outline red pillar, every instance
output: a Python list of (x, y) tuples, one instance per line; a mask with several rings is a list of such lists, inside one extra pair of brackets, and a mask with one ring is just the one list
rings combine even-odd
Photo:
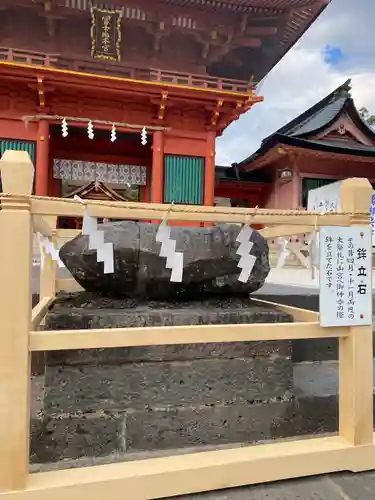
[[(215, 144), (216, 136), (215, 132), (210, 132), (207, 134), (206, 147), (205, 168), (204, 191), (204, 195), (203, 204), (206, 206), (214, 206), (215, 182)], [(200, 227), (209, 227), (213, 224), (209, 222), (202, 222)]]
[(215, 142), (216, 136), (215, 132), (209, 132), (207, 135), (207, 149), (205, 161), (205, 170), (204, 193), (204, 197), (203, 204), (207, 206), (214, 206), (215, 175)]
[(153, 135), (153, 154), (151, 174), (151, 202), (156, 203), (163, 203), (163, 189), (164, 159), (164, 133), (161, 131), (155, 131)]
[(36, 173), (35, 186), (35, 191), (36, 195), (43, 196), (48, 196), (49, 180), (49, 124), (47, 120), (40, 120), (38, 126), (37, 152), (36, 157), (36, 164), (35, 169)]
[(302, 206), (301, 195), (301, 180), (299, 172), (296, 170), (294, 170), (293, 175), (293, 196), (292, 209), (297, 209)]

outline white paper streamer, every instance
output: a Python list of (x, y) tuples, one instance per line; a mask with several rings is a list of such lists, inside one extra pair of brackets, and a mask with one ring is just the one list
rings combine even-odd
[(315, 270), (319, 270), (319, 234), (318, 230), (314, 230), (313, 232), (309, 234), (307, 241), (309, 252), (310, 262), (312, 277), (313, 281), (315, 278)]
[(61, 126), (62, 131), (62, 135), (64, 138), (68, 137), (69, 133), (68, 130), (68, 126), (66, 118), (63, 118)]
[(238, 235), (236, 241), (240, 243), (237, 249), (236, 253), (241, 257), (237, 265), (242, 270), (237, 280), (243, 283), (247, 283), (250, 276), (256, 260), (256, 257), (250, 253), (254, 243), (250, 240), (253, 232), (252, 228), (248, 225), (244, 225)]
[(49, 255), (53, 261), (55, 261), (60, 268), (65, 267), (59, 256), (59, 252), (52, 241), (47, 237), (43, 236), (42, 234), (38, 232), (37, 235), (40, 253), (40, 264), (43, 271), (45, 260), (45, 255)]
[(88, 124), (87, 131), (89, 140), (93, 140), (95, 135), (94, 132), (94, 127), (92, 121), (90, 120)]
[(113, 144), (117, 139), (116, 128), (114, 123), (112, 126), (110, 139)]
[(166, 258), (166, 268), (171, 270), (170, 282), (182, 282), (183, 276), (183, 252), (176, 252), (176, 241), (171, 239), (171, 228), (163, 221), (159, 226), (156, 235), (156, 241), (162, 244), (161, 245), (159, 256)]
[(279, 238), (278, 240), (281, 244), (282, 249), (278, 259), (277, 261), (276, 268), (280, 269), (284, 266), (286, 259), (289, 255), (291, 253), (289, 249), (287, 248), (289, 243), (289, 240), (285, 238)]
[[(82, 229), (82, 235), (85, 235), (89, 237), (89, 250), (96, 250), (97, 262), (103, 262), (104, 266), (104, 274), (110, 274), (114, 272), (114, 251), (112, 242), (104, 242), (104, 232), (99, 230), (98, 227), (97, 219), (89, 215), (88, 212), (87, 206), (85, 206)], [(84, 205), (84, 201), (75, 194), (74, 199)]]
[(144, 147), (147, 144), (148, 140), (147, 134), (147, 130), (146, 127), (143, 127), (141, 133), (141, 143)]

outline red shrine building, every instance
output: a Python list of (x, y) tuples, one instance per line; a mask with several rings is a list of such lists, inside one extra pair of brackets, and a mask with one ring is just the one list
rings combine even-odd
[[(350, 177), (367, 177), (375, 189), (375, 131), (364, 122), (351, 96), (351, 82), (348, 80), (316, 104), (263, 140), (260, 148), (249, 157), (227, 169), (218, 169), (217, 176), (218, 192), (223, 196), (236, 198), (236, 202), (242, 206), (256, 206), (269, 208), (294, 209), (307, 206), (308, 191)], [(236, 185), (240, 186), (235, 197), (232, 187)]]
[(0, 53), (0, 152), (10, 149), (27, 150), (36, 166), (34, 191), (37, 195), (70, 196), (77, 194), (90, 198), (137, 200), (141, 201), (213, 205), (215, 193), (215, 139), (236, 119), (263, 99), (256, 95), (256, 86), (291, 47), (328, 4), (328, 0), (116, 0), (116, 5), (86, 0), (1, 0)]

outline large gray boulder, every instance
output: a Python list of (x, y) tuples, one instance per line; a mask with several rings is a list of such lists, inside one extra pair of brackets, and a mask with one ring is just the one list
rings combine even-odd
[(156, 300), (175, 299), (184, 300), (199, 300), (202, 295), (222, 294), (229, 295), (247, 295), (262, 287), (270, 270), (269, 261), (269, 251), (267, 241), (255, 230), (250, 238), (253, 243), (251, 253), (257, 258), (252, 273), (247, 283), (242, 283), (237, 279), (241, 270), (237, 265), (240, 258), (236, 253), (239, 244), (235, 241), (241, 227), (225, 225), (205, 228), (189, 227), (172, 227), (171, 238), (177, 240), (176, 251), (183, 251), (184, 259), (183, 283), (170, 282), (171, 271), (165, 267), (166, 259), (159, 256), (160, 245), (155, 238), (158, 226), (154, 224), (128, 221), (106, 223), (99, 226), (104, 233), (106, 242), (112, 242), (114, 247), (114, 274), (104, 274), (103, 263), (97, 263), (96, 252), (88, 249), (88, 237), (80, 235), (65, 244), (60, 250), (60, 258), (76, 280), (85, 290), (111, 296), (141, 297)]

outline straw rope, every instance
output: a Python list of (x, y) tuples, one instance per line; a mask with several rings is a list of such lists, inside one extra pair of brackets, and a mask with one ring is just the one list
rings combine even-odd
[(114, 124), (118, 128), (123, 128), (137, 130), (141, 130), (145, 128), (150, 131), (169, 131), (170, 127), (157, 126), (153, 125), (148, 125), (134, 124), (125, 122), (107, 121), (108, 120), (93, 119), (82, 117), (77, 117), (57, 115), (39, 114), (37, 115), (23, 116), (22, 119), (26, 125), (30, 122), (36, 120), (43, 120), (62, 121), (64, 118), (67, 122), (84, 123), (89, 123), (90, 121), (94, 124), (101, 125), (105, 125), (111, 128)]
[[(250, 217), (255, 215), (291, 217), (299, 216), (303, 217), (310, 216), (314, 216), (318, 219), (322, 217), (335, 216), (369, 217), (369, 212), (360, 213), (358, 212), (337, 212), (319, 213), (311, 211), (301, 210), (285, 210), (277, 209), (271, 210), (258, 208), (220, 207), (196, 205), (179, 205), (174, 204), (173, 211), (180, 213), (207, 213), (221, 215), (235, 214), (238, 215), (246, 215)], [(146, 209), (152, 212), (170, 211), (171, 204), (152, 203), (140, 202), (127, 202), (117, 201), (117, 202), (97, 200), (85, 200), (86, 206), (114, 208), (122, 208), (138, 210), (142, 209)], [(66, 198), (41, 196), (33, 195), (22, 195), (7, 193), (0, 194), (0, 200), (7, 199), (28, 200), (26, 201), (38, 200), (46, 202), (50, 201), (61, 202), (68, 204), (77, 204), (77, 200)]]

